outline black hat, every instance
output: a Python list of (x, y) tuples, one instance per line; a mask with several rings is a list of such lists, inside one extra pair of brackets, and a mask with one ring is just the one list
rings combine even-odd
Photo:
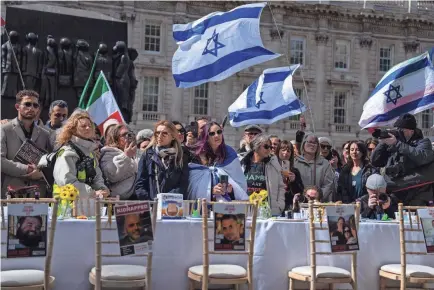
[(406, 113), (402, 115), (401, 115), (394, 124), (394, 127), (406, 129), (415, 130), (417, 127), (417, 123), (415, 118), (412, 114)]

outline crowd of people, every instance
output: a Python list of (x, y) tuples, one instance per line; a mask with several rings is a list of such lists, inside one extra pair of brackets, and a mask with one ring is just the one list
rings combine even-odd
[[(8, 190), (38, 184), (41, 197), (53, 194), (60, 185), (73, 184), (83, 197), (104, 196), (118, 196), (123, 200), (152, 200), (159, 193), (180, 193), (187, 201), (205, 197), (210, 200), (247, 200), (253, 192), (267, 190), (269, 204), (273, 215), (280, 215), (287, 209), (297, 210), (299, 202), (311, 201), (351, 203), (360, 201), (362, 206), (362, 216), (374, 219), (379, 208), (393, 218), (399, 201), (413, 205), (429, 205), (433, 198), (433, 183), (392, 194), (387, 190), (384, 169), (402, 175), (434, 161), (434, 153), (429, 138), (424, 138), (412, 114), (403, 114), (394, 124), (398, 132), (382, 139), (349, 140), (338, 149), (330, 138), (301, 131), (297, 132), (294, 140), (282, 140), (279, 136), (267, 135), (259, 125), (246, 126), (239, 148), (235, 149), (225, 143), (223, 125), (203, 117), (185, 126), (179, 121), (159, 120), (153, 127), (142, 130), (136, 134), (125, 124), (113, 119), (107, 120), (100, 131), (86, 110), (76, 109), (68, 117), (68, 104), (63, 101), (56, 101), (51, 104), (49, 112), (49, 121), (44, 125), (40, 119), (40, 105), (38, 93), (25, 89), (16, 95), (17, 119), (1, 121), (1, 151), (2, 197), (8, 194)], [(39, 148), (54, 153), (52, 175), (53, 184), (47, 184), (48, 177), (41, 168), (41, 164), (22, 164), (14, 158), (22, 143), (30, 139)], [(223, 175), (228, 180), (227, 185), (221, 182)]]

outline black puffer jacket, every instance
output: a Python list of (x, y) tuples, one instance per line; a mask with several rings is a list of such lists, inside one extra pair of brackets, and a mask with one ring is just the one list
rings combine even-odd
[[(341, 201), (344, 203), (350, 203), (354, 202), (357, 198), (356, 193), (352, 184), (352, 176), (351, 172), (352, 168), (348, 165), (345, 165), (340, 173), (338, 182), (337, 195), (337, 200)], [(368, 178), (371, 174), (377, 173), (377, 169), (368, 163), (369, 164), (365, 164), (362, 170), (362, 179), (363, 189), (361, 196), (366, 195), (367, 191), (365, 186)]]

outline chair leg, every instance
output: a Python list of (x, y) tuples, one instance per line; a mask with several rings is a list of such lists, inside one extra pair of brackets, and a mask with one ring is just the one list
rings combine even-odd
[(294, 280), (291, 278), (289, 278), (289, 290), (294, 290)]
[(386, 290), (386, 279), (380, 276), (379, 285), (379, 289), (382, 290)]
[(239, 284), (234, 284), (234, 290), (239, 290)]
[(195, 289), (194, 285), (194, 281), (190, 279), (189, 280), (189, 290), (194, 290)]
[(329, 284), (329, 290), (334, 290), (334, 284)]

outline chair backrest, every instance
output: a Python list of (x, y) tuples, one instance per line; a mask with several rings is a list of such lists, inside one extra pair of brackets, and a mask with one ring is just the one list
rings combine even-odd
[[(398, 204), (399, 220), (400, 251), (401, 269), (401, 277), (406, 277), (406, 255), (427, 255), (427, 252), (408, 252), (407, 249), (406, 244), (425, 244), (425, 240), (411, 240), (406, 238), (405, 232), (423, 232), (421, 226), (420, 220), (418, 215), (415, 215), (416, 223), (412, 221), (411, 211), (415, 211), (419, 209), (427, 209), (430, 207), (418, 206), (404, 206), (402, 203)], [(404, 220), (404, 210), (407, 210), (409, 221), (409, 227), (406, 228)], [(401, 289), (406, 289), (406, 279), (401, 279)]]
[[(153, 235), (155, 240), (156, 228), (158, 202), (156, 200), (152, 201), (145, 201), (135, 200), (129, 201), (120, 200), (116, 198), (111, 199), (96, 199), (95, 203), (96, 225), (96, 253), (95, 276), (95, 289), (100, 290), (102, 286), (101, 281), (102, 257), (121, 257), (121, 254), (102, 254), (102, 245), (111, 244), (119, 244), (119, 240), (102, 240), (102, 231), (117, 231), (116, 221), (112, 222), (110, 216), (104, 226), (102, 226), (101, 211), (101, 207), (105, 204), (107, 204), (107, 210), (109, 213), (114, 205), (144, 204), (148, 204), (152, 207), (151, 214), (151, 219)], [(151, 289), (152, 277), (151, 278), (152, 260), (152, 246), (147, 253), (139, 254), (135, 254), (136, 257), (147, 257), (146, 289)]]
[[(253, 283), (253, 263), (254, 247), (256, 227), (256, 223), (258, 208), (258, 203), (242, 202), (209, 202), (205, 199), (202, 199), (202, 221), (203, 243), (203, 270), (202, 289), (208, 289), (209, 273), (209, 255), (248, 255), (247, 270), (247, 274), (249, 283)], [(209, 239), (209, 233), (208, 229), (212, 228), (214, 234), (214, 226), (209, 226), (208, 221), (209, 217), (208, 208), (209, 204), (213, 206), (217, 204), (234, 205), (246, 205), (246, 220), (245, 231), (250, 230), (250, 234), (248, 236), (245, 232), (245, 241), (247, 246), (245, 251), (209, 251), (209, 243), (214, 243), (214, 237)], [(247, 224), (247, 214), (250, 210), (252, 218), (250, 227)], [(215, 219), (215, 212), (214, 217)]]
[[(58, 199), (52, 198), (42, 198), (38, 199), (30, 198), (10, 198), (6, 199), (0, 199), (0, 208), (2, 221), (1, 222), (1, 230), (6, 231), (8, 230), (3, 209), (3, 206), (7, 206), (9, 204), (52, 204), (51, 221), (50, 227), (47, 223), (48, 235), (48, 242), (46, 255), (45, 259), (44, 274), (44, 289), (49, 289), (51, 266), (51, 262), (54, 245), (54, 237), (56, 228), (57, 220)], [(7, 256), (2, 255), (0, 259), (7, 259)], [(8, 243), (1, 242), (2, 246)]]
[[(325, 209), (328, 207), (335, 207), (335, 206), (351, 208), (354, 212), (356, 228), (358, 230), (360, 218), (360, 204), (358, 201), (356, 204), (324, 203), (314, 203), (314, 201), (309, 201), (308, 205), (309, 217), (309, 234), (310, 250), (311, 282), (311, 289), (316, 289), (316, 279), (313, 278), (316, 277), (316, 255), (351, 255), (351, 276), (356, 286), (357, 284), (357, 252), (339, 252), (337, 253), (321, 251), (317, 251), (316, 244), (331, 244), (330, 239), (322, 240), (316, 239), (316, 231), (326, 231), (329, 236), (329, 230), (328, 223), (324, 222), (323, 218), (325, 214)], [(319, 227), (315, 221), (315, 211), (318, 216), (319, 222)]]

